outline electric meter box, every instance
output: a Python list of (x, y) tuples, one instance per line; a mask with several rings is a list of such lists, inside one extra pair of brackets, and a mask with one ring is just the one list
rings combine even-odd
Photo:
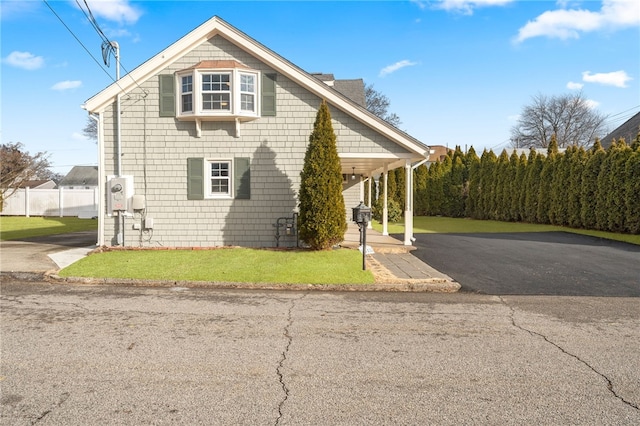
[(107, 198), (109, 203), (108, 207), (109, 213), (113, 214), (117, 212), (127, 212), (130, 208), (130, 200), (133, 196), (133, 176), (121, 176), (119, 177), (111, 177), (107, 182)]

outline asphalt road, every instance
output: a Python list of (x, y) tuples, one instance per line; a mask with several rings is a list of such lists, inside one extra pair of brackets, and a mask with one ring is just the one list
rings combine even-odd
[(81, 286), (13, 281), (3, 277), (0, 299), (0, 329), (2, 337), (0, 425), (219, 424), (276, 425), (365, 424), (413, 425), (422, 424), (549, 424), (640, 425), (640, 311), (638, 298), (491, 296), (476, 294), (281, 292), (171, 288), (140, 288)]
[(461, 284), (463, 290), (495, 295), (549, 295), (574, 296), (640, 297), (640, 246), (563, 232), (537, 233), (459, 234), (415, 234), (417, 250), (411, 252), (426, 263), (451, 277)]

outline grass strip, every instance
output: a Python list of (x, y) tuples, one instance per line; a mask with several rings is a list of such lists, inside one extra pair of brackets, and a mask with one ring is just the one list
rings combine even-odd
[[(515, 222), (504, 222), (488, 220), (478, 220), (466, 218), (457, 218), (422, 216), (416, 216), (414, 219), (414, 233), (509, 233), (532, 232), (566, 232), (590, 236), (635, 244), (640, 246), (640, 235), (615, 233), (592, 230), (579, 229), (550, 225), (545, 225)], [(404, 223), (390, 223), (387, 231), (391, 234), (399, 234), (404, 232)], [(373, 224), (374, 229), (381, 231), (383, 226), (375, 220)]]
[(225, 248), (210, 250), (135, 250), (113, 251), (93, 254), (73, 264), (58, 273), (61, 277), (125, 278), (147, 280), (205, 281), (297, 284), (374, 284), (373, 274), (369, 271), (362, 271), (362, 256), (359, 251), (344, 249), (325, 251), (292, 251), (237, 248)]
[(0, 240), (20, 240), (33, 237), (61, 234), (83, 231), (97, 230), (98, 222), (96, 219), (80, 219), (76, 217), (29, 217), (7, 216), (0, 216)]

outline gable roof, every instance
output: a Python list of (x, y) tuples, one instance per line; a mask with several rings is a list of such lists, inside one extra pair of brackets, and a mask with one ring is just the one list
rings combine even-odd
[(171, 64), (178, 60), (186, 53), (215, 36), (221, 36), (260, 60), (278, 72), (288, 77), (319, 97), (326, 100), (329, 104), (341, 110), (411, 152), (423, 157), (428, 155), (427, 148), (423, 143), (379, 118), (351, 99), (295, 65), (218, 17), (214, 16), (210, 19), (138, 67), (91, 98), (87, 100), (83, 108), (90, 112), (98, 113), (103, 111), (113, 102), (117, 95), (127, 93)]
[(58, 186), (98, 186), (98, 166), (74, 166), (69, 172), (58, 184)]
[(624, 138), (626, 142), (629, 146), (632, 142), (640, 132), (640, 111), (632, 117), (610, 133), (601, 140), (601, 144), (605, 149), (609, 147), (614, 139), (617, 142), (620, 138)]

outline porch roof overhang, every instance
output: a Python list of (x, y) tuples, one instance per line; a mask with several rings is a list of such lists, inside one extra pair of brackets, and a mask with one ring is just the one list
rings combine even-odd
[(392, 170), (400, 167), (404, 167), (407, 163), (411, 164), (419, 162), (429, 157), (414, 153), (339, 153), (339, 157), (341, 161), (342, 174), (350, 174), (354, 173), (369, 176), (377, 175), (384, 172), (386, 164), (387, 170)]

